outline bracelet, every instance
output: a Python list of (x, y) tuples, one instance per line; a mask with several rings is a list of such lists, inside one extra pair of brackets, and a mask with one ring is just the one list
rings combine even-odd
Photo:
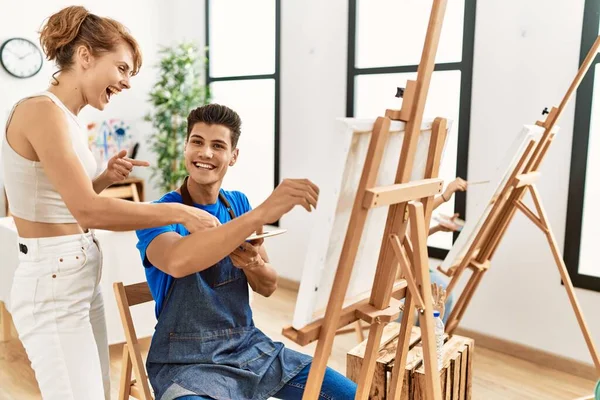
[(444, 194), (445, 193), (442, 193), (441, 196), (445, 203), (446, 202), (449, 200), (445, 199)]

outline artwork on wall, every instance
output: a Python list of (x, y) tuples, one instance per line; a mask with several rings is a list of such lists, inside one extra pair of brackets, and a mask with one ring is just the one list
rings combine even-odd
[(136, 145), (136, 139), (129, 124), (122, 120), (118, 119), (109, 119), (98, 123), (93, 121), (87, 125), (88, 133), (88, 143), (89, 147), (93, 153), (99, 166), (105, 167), (109, 159), (120, 151), (126, 148), (129, 157), (136, 154), (132, 154)]
[[(319, 204), (315, 211), (314, 221), (304, 265), (292, 326), (296, 329), (300, 329), (323, 316), (328, 302), (349, 223), (352, 208), (361, 176), (375, 120), (369, 119), (342, 118), (336, 121), (336, 130), (330, 134), (331, 143), (329, 147), (327, 167), (314, 181), (320, 187)], [(345, 299), (345, 304), (354, 303), (357, 298), (369, 293), (372, 287), (389, 208), (381, 207), (370, 211), (367, 219)], [(376, 187), (394, 184), (404, 136), (405, 122), (391, 121), (389, 137), (378, 174)], [(411, 180), (423, 179), (428, 155), (433, 119), (424, 119), (418, 141)], [(448, 121), (447, 131), (451, 132), (452, 122)]]

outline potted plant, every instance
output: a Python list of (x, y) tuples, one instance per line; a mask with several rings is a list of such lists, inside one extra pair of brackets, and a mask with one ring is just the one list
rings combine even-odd
[(208, 103), (210, 99), (209, 89), (202, 78), (202, 74), (206, 60), (194, 43), (184, 42), (172, 47), (163, 47), (159, 52), (161, 58), (158, 65), (159, 71), (159, 78), (150, 93), (150, 101), (153, 109), (146, 115), (145, 120), (152, 123), (153, 131), (148, 140), (151, 149), (157, 156), (156, 166), (152, 167), (152, 179), (157, 181), (155, 186), (165, 192), (176, 189), (187, 174), (184, 161), (183, 150), (186, 137), (186, 123), (187, 115), (192, 109)]

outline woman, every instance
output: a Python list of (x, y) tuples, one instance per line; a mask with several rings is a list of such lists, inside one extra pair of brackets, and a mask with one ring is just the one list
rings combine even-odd
[(126, 178), (134, 165), (148, 165), (124, 157), (124, 152), (112, 158), (106, 171), (95, 178), (96, 164), (87, 144), (86, 131), (76, 116), (87, 104), (102, 111), (113, 96), (130, 87), (130, 77), (137, 73), (141, 65), (141, 55), (136, 41), (118, 21), (90, 14), (84, 7), (68, 7), (51, 16), (41, 31), (40, 41), (49, 60), (55, 61), (59, 69), (47, 91), (23, 99), (17, 103), (8, 117), (1, 157), (5, 172), (5, 186), (11, 211), (18, 231), (20, 263), (15, 274), (11, 295), (11, 311), (15, 325), (30, 359), (44, 399), (110, 399), (108, 347), (102, 297), (99, 284), (101, 276), (101, 252), (91, 228), (121, 231), (139, 229), (182, 223), (192, 231), (214, 226), (218, 223), (214, 217), (201, 210), (179, 204), (142, 204), (101, 197), (99, 193), (113, 183)]
[[(446, 297), (445, 291), (449, 283), (448, 278), (436, 269), (430, 268), (430, 279), (433, 286), (434, 295), (434, 299), (441, 299), (443, 304), (437, 304), (442, 308), (440, 311), (444, 325), (450, 316), (454, 303), (454, 297), (452, 293)], [(450, 182), (442, 194), (434, 199), (433, 206), (434, 211), (442, 204), (448, 202), (457, 191), (467, 191), (468, 183), (463, 179), (459, 177)], [(429, 236), (438, 232), (455, 232), (461, 227), (455, 222), (459, 215), (457, 212), (447, 220), (441, 220), (438, 225), (433, 226), (429, 230)], [(440, 297), (442, 290), (444, 294)]]

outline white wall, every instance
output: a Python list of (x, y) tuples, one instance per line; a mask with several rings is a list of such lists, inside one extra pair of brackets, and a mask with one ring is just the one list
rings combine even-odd
[[(533, 123), (542, 117), (540, 113), (544, 107), (557, 106), (578, 69), (584, 0), (566, 2), (535, 0), (529, 1), (507, 0), (502, 2), (478, 1), (475, 44), (469, 172), (474, 178), (489, 172), (524, 123)], [(528, 219), (518, 213), (495, 256), (492, 267), (481, 284), (464, 319), (464, 327), (586, 362), (591, 361), (544, 236)], [(575, 99), (573, 99), (559, 122), (561, 128), (541, 168), (543, 174), (538, 186), (555, 236), (562, 252), (564, 241)], [(577, 289), (577, 295), (596, 343), (600, 344), (600, 315), (597, 310), (600, 299), (600, 293)]]
[[(472, 179), (484, 178), (492, 172), (523, 124), (531, 124), (542, 117), (540, 113), (544, 107), (557, 106), (576, 72), (578, 65), (584, 1), (558, 2), (508, 0), (501, 2), (478, 1), (473, 79), (469, 174)], [(315, 177), (327, 164), (322, 142), (334, 119), (345, 114), (346, 49), (347, 45), (347, 1), (323, 2), (314, 0), (306, 2), (285, 2), (282, 6), (282, 118), (281, 177)], [(464, 319), (464, 327), (586, 362), (591, 361), (544, 236), (523, 216), (517, 215), (495, 257), (493, 266), (483, 281)], [(542, 167), (543, 176), (538, 186), (561, 251), (564, 239), (574, 106), (573, 100), (560, 121), (561, 129)], [(289, 229), (288, 234), (268, 240), (269, 253), (281, 276), (295, 280), (300, 278), (312, 222), (300, 208), (283, 217), (282, 226)], [(596, 342), (600, 345), (600, 320), (597, 310), (600, 294), (578, 289), (577, 294)], [(474, 187), (468, 202), (468, 215), (478, 194)], [(308, 162), (309, 153), (314, 161)]]
[(194, 41), (201, 49), (205, 44), (205, 28), (204, 24), (205, 18), (205, 2), (192, 0), (177, 0), (169, 3), (169, 6), (165, 6), (166, 12), (164, 19), (169, 25), (169, 42), (164, 44), (170, 45), (180, 41)]
[[(113, 17), (126, 25), (139, 42), (143, 53), (143, 66), (139, 74), (131, 80), (132, 89), (114, 98), (102, 113), (88, 107), (82, 111), (81, 118), (84, 122), (114, 118), (126, 120), (141, 140), (139, 158), (153, 161), (154, 157), (148, 150), (145, 137), (150, 131), (151, 125), (143, 121), (143, 116), (149, 109), (148, 94), (155, 80), (156, 72), (153, 66), (157, 61), (157, 46), (168, 41), (167, 31), (172, 18), (165, 19), (164, 15), (170, 15), (170, 9), (165, 2), (158, 0), (135, 0), (129, 1), (107, 0), (102, 2), (91, 0), (77, 2), (85, 7), (91, 12), (103, 16)], [(24, 1), (0, 0), (0, 43), (14, 36), (26, 37), (39, 45), (39, 37), (37, 33), (45, 18), (64, 7), (74, 3), (66, 0)], [(30, 79), (15, 79), (0, 67), (0, 130), (4, 132), (6, 117), (14, 102), (26, 95), (44, 90), (48, 87), (52, 73), (56, 70), (53, 63), (45, 61), (41, 72)], [(151, 199), (158, 197), (159, 193), (148, 184), (146, 194)], [(138, 169), (134, 173), (148, 180), (150, 174), (149, 170)], [(0, 214), (4, 211), (4, 197), (0, 196)], [(2, 193), (2, 176), (0, 172), (0, 194)]]
[[(282, 1), (281, 26), (281, 126), (280, 178), (308, 178), (316, 181), (322, 168), (327, 168), (327, 147), (329, 143), (327, 133), (333, 131), (335, 118), (345, 116), (347, 48), (347, 24), (348, 2), (344, 0), (329, 1), (307, 0), (291, 2)], [(282, 277), (299, 281), (313, 221), (304, 209), (296, 208), (282, 218), (280, 226), (289, 230), (286, 234), (269, 240), (267, 244), (270, 257)]]

